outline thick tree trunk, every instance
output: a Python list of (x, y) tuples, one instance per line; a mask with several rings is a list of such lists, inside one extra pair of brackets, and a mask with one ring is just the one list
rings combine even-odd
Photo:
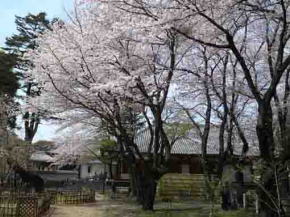
[(24, 120), (25, 134), (25, 138), (24, 138), (26, 142), (32, 143), (34, 137), (38, 129), (39, 124), (40, 120), (39, 119), (38, 114), (34, 113), (30, 114), (29, 112), (26, 112), (24, 116), (25, 122)]
[(136, 197), (137, 201), (141, 206), (142, 204), (142, 209), (147, 210), (153, 210), (154, 208), (154, 203), (156, 194), (157, 182), (155, 178), (152, 173), (143, 171), (135, 171), (134, 176), (135, 174), (135, 185)]
[(135, 164), (131, 164), (129, 165), (130, 181), (130, 196), (136, 198), (137, 203), (142, 204), (143, 198), (143, 192), (142, 183), (143, 175), (142, 177), (140, 171), (137, 171), (136, 165)]
[(142, 187), (141, 185), (142, 191), (142, 206), (143, 210), (153, 210), (154, 208), (154, 204), (156, 192), (157, 183), (156, 182), (152, 177), (145, 177), (145, 175), (142, 181)]
[(259, 107), (258, 111), (259, 111), (256, 129), (259, 142), (260, 153), (263, 160), (270, 162), (273, 161), (274, 153), (274, 143), (273, 126), (272, 128), (273, 120), (273, 115), (271, 105), (260, 104)]
[(271, 167), (274, 163), (274, 152), (275, 144), (274, 146), (273, 123), (273, 115), (271, 105), (269, 104), (260, 103), (258, 111), (259, 111), (257, 124), (256, 129), (259, 143), (260, 153), (261, 157), (264, 162), (264, 168), (261, 175), (261, 183), (264, 189), (259, 189), (258, 193), (261, 202), (260, 207), (260, 217), (274, 217), (278, 216), (277, 210), (271, 199), (268, 195), (270, 194), (277, 198), (276, 185), (274, 178), (274, 172)]
[(273, 172), (271, 168), (266, 168), (268, 169), (264, 169), (264, 170), (261, 177), (262, 184), (264, 189), (259, 189), (258, 192), (259, 197), (260, 201), (260, 216), (263, 217), (277, 217), (278, 215), (278, 213), (274, 211), (276, 210), (275, 206), (269, 197), (268, 194), (275, 195), (275, 187), (274, 176)]
[(142, 182), (143, 176), (142, 178), (141, 174), (137, 173), (135, 173), (135, 178), (136, 184), (135, 182), (136, 186), (135, 184), (136, 198), (138, 203), (141, 204), (142, 204), (143, 198), (143, 191)]
[(134, 198), (137, 197), (137, 177), (135, 165), (131, 165), (129, 166), (130, 182), (130, 187), (129, 194), (130, 192), (130, 197)]
[(111, 179), (115, 178), (113, 176), (112, 163), (111, 161), (109, 164), (109, 175), (110, 179)]
[(243, 207), (243, 203), (244, 183), (244, 178), (243, 173), (235, 169), (235, 166), (233, 161), (231, 162), (227, 162), (227, 165), (224, 166), (223, 171), (222, 181), (223, 186), (221, 194), (222, 196), (222, 208), (225, 210), (232, 210)]
[(219, 132), (219, 156), (218, 169), (217, 174), (218, 172), (218, 178), (221, 178), (225, 159), (224, 146), (224, 137), (226, 125), (227, 119), (227, 114), (225, 111), (224, 117), (223, 115), (222, 121)]
[(233, 189), (229, 185), (225, 185), (225, 187), (224, 185), (221, 193), (222, 201), (222, 202), (221, 206), (223, 210), (234, 210), (238, 207), (236, 199), (234, 198)]

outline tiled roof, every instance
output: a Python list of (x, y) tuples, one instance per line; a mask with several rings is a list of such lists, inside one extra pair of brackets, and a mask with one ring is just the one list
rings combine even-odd
[[(172, 148), (171, 149), (171, 154), (178, 154), (191, 155), (195, 154), (200, 155), (201, 153), (201, 141), (196, 131), (192, 130), (185, 136), (180, 138), (174, 143)], [(148, 130), (144, 130), (138, 134), (135, 139), (135, 141), (141, 153), (147, 153), (149, 142), (150, 144), (150, 131)], [(214, 155), (219, 153), (219, 146), (218, 131), (214, 130), (212, 130), (209, 136), (207, 148), (207, 153), (213, 155)], [(235, 141), (233, 145), (234, 149), (234, 154), (238, 154), (237, 155), (241, 154), (243, 144), (239, 141)], [(253, 145), (251, 145), (249, 149), (248, 155), (250, 156), (254, 156), (258, 155), (258, 150), (256, 149), (258, 148)]]
[(55, 162), (55, 159), (49, 155), (42, 151), (38, 151), (38, 152), (33, 153), (30, 158), (30, 160), (34, 161), (43, 162), (52, 163), (50, 162)]

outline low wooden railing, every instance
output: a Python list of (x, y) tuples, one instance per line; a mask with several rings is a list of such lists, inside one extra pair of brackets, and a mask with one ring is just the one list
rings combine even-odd
[(92, 202), (95, 202), (95, 192), (93, 191), (51, 191), (49, 192), (52, 197), (52, 203), (55, 204), (80, 204)]
[(49, 210), (51, 204), (63, 205), (76, 204), (80, 204), (87, 203), (95, 201), (95, 191), (51, 191), (39, 194), (35, 194), (22, 192), (0, 192), (0, 217), (40, 217), (44, 213)]
[(40, 195), (33, 195), (24, 196), (21, 194), (17, 195), (13, 194), (9, 195), (3, 196), (0, 196), (0, 216), (3, 217), (39, 217), (49, 209), (51, 204), (52, 199), (50, 195), (48, 194), (40, 196)]

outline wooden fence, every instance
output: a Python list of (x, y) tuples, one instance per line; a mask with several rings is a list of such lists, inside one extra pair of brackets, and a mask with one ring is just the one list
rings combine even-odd
[(0, 216), (3, 217), (1, 216), (10, 217), (16, 217), (17, 215), (17, 203), (13, 200), (10, 198), (0, 197)]
[(21, 192), (10, 192), (0, 193), (0, 217), (40, 217), (44, 213), (49, 210), (51, 204), (79, 204), (91, 202), (95, 201), (95, 191), (51, 191), (40, 194), (33, 194)]
[(282, 203), (284, 207), (286, 214), (286, 216), (290, 216), (290, 198), (289, 198), (282, 200)]
[(185, 174), (175, 174), (171, 173), (173, 174), (167, 174), (163, 176), (159, 182), (158, 189), (158, 196), (159, 196), (161, 200), (173, 200), (186, 199), (201, 200), (205, 198), (205, 185), (204, 176), (201, 174), (193, 174), (189, 175)]
[(50, 195), (40, 196), (23, 196), (22, 194), (18, 195), (12, 194), (10, 195), (4, 196), (0, 196), (0, 216), (3, 217), (39, 217), (49, 209), (51, 203), (51, 199), (52, 199)]
[(51, 191), (50, 193), (52, 197), (52, 203), (55, 204), (68, 204), (66, 205), (73, 204), (81, 204), (91, 202), (95, 202), (95, 191)]

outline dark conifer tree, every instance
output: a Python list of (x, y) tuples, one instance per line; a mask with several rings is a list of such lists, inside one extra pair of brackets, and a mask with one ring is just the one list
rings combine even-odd
[(7, 111), (6, 110), (8, 119), (7, 120), (7, 126), (13, 129), (14, 128), (16, 127), (16, 116), (13, 112), (18, 109), (18, 104), (15, 99), (17, 95), (17, 91), (19, 88), (19, 81), (18, 83), (19, 78), (18, 73), (15, 73), (13, 69), (15, 67), (16, 61), (16, 56), (11, 54), (8, 54), (3, 51), (0, 51), (0, 95), (3, 101), (4, 99), (11, 107), (12, 105), (11, 110), (14, 110), (12, 111)]
[[(32, 66), (30, 61), (25, 58), (24, 54), (30, 49), (36, 49), (37, 45), (36, 41), (37, 37), (45, 31), (49, 31), (51, 30), (50, 26), (51, 22), (47, 18), (45, 13), (43, 12), (35, 15), (29, 14), (24, 17), (17, 16), (15, 21), (17, 28), (18, 33), (11, 36), (7, 38), (5, 43), (6, 45), (5, 50), (16, 58), (16, 62), (15, 69), (20, 73), (22, 81), (21, 84), (21, 88), (27, 97), (33, 97), (39, 95), (41, 92), (41, 86), (36, 83), (31, 79), (29, 79), (28, 70)], [(25, 140), (31, 143), (37, 131), (40, 120), (41, 113), (33, 113), (26, 111), (23, 116), (24, 121), (25, 135)]]

